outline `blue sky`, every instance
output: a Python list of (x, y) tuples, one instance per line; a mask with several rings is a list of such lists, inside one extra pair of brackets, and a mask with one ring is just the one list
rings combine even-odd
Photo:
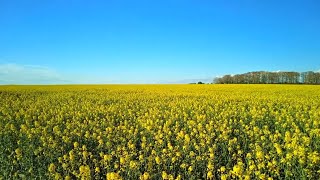
[(20, 0), (0, 0), (0, 84), (44, 84), (67, 83), (182, 83), (199, 80), (210, 81), (216, 76), (260, 70), (275, 71), (281, 70), (304, 71), (311, 70), (316, 71), (320, 70), (320, 0), (240, 0), (214, 0), (210, 1), (200, 0), (148, 0), (142, 1), (110, 0), (106, 1), (62, 0), (36, 0), (30, 1)]

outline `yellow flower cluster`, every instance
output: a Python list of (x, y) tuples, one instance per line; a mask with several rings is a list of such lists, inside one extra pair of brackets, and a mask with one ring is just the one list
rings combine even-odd
[(138, 179), (142, 180), (157, 179), (303, 179), (318, 179), (320, 175), (320, 86), (296, 85), (96, 85), (88, 86), (0, 86), (0, 179)]

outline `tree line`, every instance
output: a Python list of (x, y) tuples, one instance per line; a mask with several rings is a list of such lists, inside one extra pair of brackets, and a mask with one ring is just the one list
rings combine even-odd
[(274, 72), (260, 71), (256, 71), (254, 72), (250, 72), (242, 74), (230, 75), (225, 75), (222, 77), (218, 77), (214, 79), (214, 83), (221, 84), (320, 84), (320, 72), (315, 72), (311, 71), (305, 72)]

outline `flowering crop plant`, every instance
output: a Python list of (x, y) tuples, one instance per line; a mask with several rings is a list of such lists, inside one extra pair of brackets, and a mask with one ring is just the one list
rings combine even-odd
[(320, 179), (320, 86), (304, 85), (73, 85), (55, 86), (0, 86), (0, 179), (139, 179), (143, 180), (154, 179), (284, 179)]

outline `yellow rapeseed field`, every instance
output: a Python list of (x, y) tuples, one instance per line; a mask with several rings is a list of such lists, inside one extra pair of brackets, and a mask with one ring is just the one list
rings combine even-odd
[(320, 179), (320, 86), (294, 85), (97, 85), (93, 86), (80, 85), (76, 86), (0, 86), (0, 179), (171, 179)]

